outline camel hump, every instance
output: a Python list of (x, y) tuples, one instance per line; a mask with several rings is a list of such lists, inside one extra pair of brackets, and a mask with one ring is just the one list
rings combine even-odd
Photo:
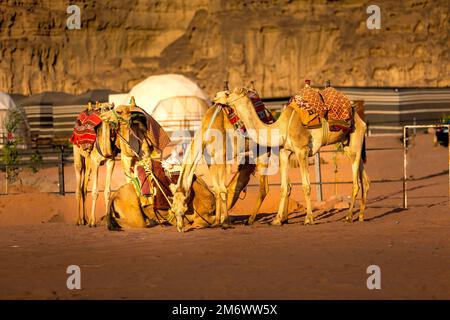
[(289, 103), (294, 103), (297, 107), (305, 110), (311, 115), (316, 114), (323, 118), (326, 113), (326, 107), (324, 102), (319, 92), (316, 90), (306, 85), (298, 94), (292, 97)]
[(330, 120), (347, 121), (351, 119), (352, 115), (352, 105), (350, 99), (341, 92), (332, 87), (328, 87), (320, 91), (320, 95), (321, 95), (324, 101), (326, 109), (328, 113), (328, 119)]

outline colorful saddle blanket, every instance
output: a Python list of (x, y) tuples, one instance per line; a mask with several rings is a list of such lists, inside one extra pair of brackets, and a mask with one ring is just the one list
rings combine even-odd
[(179, 174), (172, 173), (170, 177), (166, 174), (161, 162), (156, 160), (147, 158), (142, 160), (136, 165), (135, 172), (135, 177), (131, 180), (140, 199), (141, 206), (153, 205), (154, 209), (159, 210), (168, 210), (171, 206), (165, 197), (172, 197), (172, 194), (170, 190), (170, 184), (172, 183), (177, 184)]
[(70, 138), (70, 142), (80, 147), (84, 150), (92, 150), (94, 144), (96, 139), (96, 134), (95, 127), (102, 122), (98, 112), (93, 110), (91, 111), (86, 110), (79, 114), (75, 123), (74, 129)]
[(329, 87), (319, 91), (307, 86), (290, 99), (288, 105), (292, 106), (300, 114), (303, 124), (311, 128), (317, 127), (321, 124), (320, 119), (322, 118), (327, 119), (330, 124), (330, 131), (336, 131), (343, 130), (347, 131), (351, 127), (352, 107), (350, 100), (335, 88)]
[(159, 123), (150, 115), (141, 108), (136, 106), (132, 106), (131, 112), (136, 114), (137, 113), (141, 114), (145, 117), (146, 121), (147, 132), (147, 136), (154, 147), (160, 152), (170, 143), (170, 137)]
[[(267, 124), (274, 123), (274, 118), (270, 112), (265, 106), (262, 100), (256, 92), (252, 91), (248, 91), (248, 96), (250, 99), (260, 120)], [(246, 136), (247, 130), (243, 122), (237, 115), (235, 111), (232, 107), (227, 105), (223, 108), (230, 122), (233, 126), (236, 131), (240, 134)]]

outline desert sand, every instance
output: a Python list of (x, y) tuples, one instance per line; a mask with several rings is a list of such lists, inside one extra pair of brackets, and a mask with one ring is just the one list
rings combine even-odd
[[(316, 226), (303, 226), (302, 221), (304, 217), (303, 197), (298, 169), (292, 169), (291, 179), (294, 184), (291, 198), (289, 223), (279, 227), (267, 225), (277, 208), (279, 199), (278, 176), (270, 177), (270, 191), (254, 226), (245, 226), (241, 223), (255, 202), (258, 179), (253, 177), (246, 196), (232, 211), (233, 229), (202, 229), (180, 234), (171, 226), (110, 233), (103, 224), (95, 228), (75, 226), (74, 176), (72, 167), (66, 167), (66, 189), (70, 192), (63, 197), (52, 192), (58, 191), (57, 169), (47, 168), (35, 174), (25, 171), (21, 173), (22, 185), (10, 186), (10, 195), (0, 195), (0, 299), (393, 299), (450, 299), (450, 237), (448, 149), (433, 146), (431, 134), (417, 135), (409, 154), (409, 209), (402, 209), (402, 184), (403, 152), (399, 139), (386, 137), (369, 138), (367, 170), (372, 182), (365, 222), (343, 223), (351, 187), (347, 184), (324, 186), (324, 202), (314, 202)], [(351, 181), (350, 166), (343, 155), (337, 155), (338, 174), (333, 173), (333, 153), (322, 153), (322, 181)], [(68, 290), (66, 269), (70, 264), (81, 267), (81, 290)], [(368, 265), (378, 265), (381, 269), (381, 290), (367, 290)], [(117, 188), (125, 181), (118, 162), (113, 181), (113, 189)], [(96, 217), (101, 217), (105, 205), (101, 194)], [(311, 180), (315, 181), (314, 166), (310, 166)], [(102, 189), (104, 173), (102, 168), (100, 180)], [(1, 182), (0, 193), (5, 191)]]

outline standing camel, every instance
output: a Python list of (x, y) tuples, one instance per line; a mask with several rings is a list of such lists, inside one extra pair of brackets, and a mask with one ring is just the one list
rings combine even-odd
[[(312, 156), (317, 153), (322, 146), (343, 142), (345, 152), (351, 161), (352, 167), (352, 178), (353, 182), (351, 203), (345, 220), (352, 223), (354, 203), (360, 187), (362, 188), (362, 197), (359, 218), (360, 222), (364, 220), (364, 213), (368, 190), (370, 183), (361, 160), (366, 129), (366, 125), (355, 111), (353, 114), (354, 129), (349, 135), (340, 131), (334, 132), (330, 131), (328, 122), (322, 118), (322, 128), (309, 129), (303, 125), (299, 113), (290, 104), (285, 108), (276, 122), (268, 125), (260, 121), (244, 88), (238, 88), (231, 92), (227, 91), (220, 92), (216, 95), (215, 102), (229, 105), (235, 109), (237, 114), (248, 129), (256, 129), (248, 131), (250, 136), (258, 144), (265, 146), (280, 146), (281, 199), (277, 215), (271, 224), (280, 225), (287, 220), (288, 210), (288, 202), (290, 191), (290, 186), (288, 174), (289, 164), (289, 158), (293, 152), (298, 160), (302, 177), (302, 182), (307, 208), (305, 224), (314, 224), (310, 197), (311, 191), (308, 166), (308, 157)], [(271, 130), (278, 134), (276, 141), (269, 139)]]
[[(111, 189), (111, 179), (113, 170), (115, 165), (114, 156), (114, 146), (112, 141), (111, 128), (107, 122), (103, 121), (95, 127), (96, 137), (92, 150), (85, 150), (74, 142), (73, 147), (74, 164), (76, 180), (76, 188), (77, 212), (78, 216), (77, 221), (77, 225), (84, 225), (89, 224), (90, 227), (96, 226), (95, 213), (97, 199), (99, 194), (98, 187), (98, 175), (99, 167), (104, 163), (106, 167), (106, 178), (104, 194), (106, 204), (109, 201)], [(86, 206), (87, 188), (91, 173), (93, 173), (92, 186), (92, 202), (91, 211), (88, 222), (86, 218)], [(96, 104), (96, 109), (100, 111), (100, 114), (110, 109), (109, 104)]]
[[(222, 224), (226, 226), (228, 214), (228, 209), (232, 207), (237, 201), (242, 190), (246, 187), (255, 168), (255, 164), (249, 164), (247, 163), (239, 165), (238, 171), (230, 182), (227, 191), (226, 178), (226, 163), (227, 153), (229, 158), (236, 159), (238, 151), (237, 148), (238, 138), (235, 133), (230, 147), (226, 140), (226, 132), (234, 130), (232, 125), (223, 111), (221, 106), (217, 105), (208, 109), (202, 119), (201, 126), (195, 135), (184, 158), (178, 181), (174, 195), (171, 209), (177, 219), (177, 225), (178, 231), (183, 232), (184, 228), (183, 217), (187, 210), (187, 202), (193, 181), (194, 173), (198, 162), (202, 156), (205, 150), (214, 157), (209, 165), (209, 170), (212, 180), (216, 212), (214, 225), (218, 226)], [(256, 169), (259, 173), (259, 193), (256, 204), (247, 222), (248, 224), (252, 224), (261, 205), (268, 192), (268, 182), (267, 175), (263, 173), (268, 164), (268, 154), (265, 153), (256, 158)], [(245, 151), (249, 151), (249, 139), (245, 139)], [(228, 190), (234, 190), (230, 195)]]

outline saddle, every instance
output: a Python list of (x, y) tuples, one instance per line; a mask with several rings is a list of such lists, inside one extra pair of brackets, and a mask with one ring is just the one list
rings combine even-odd
[(86, 151), (92, 151), (93, 147), (96, 140), (96, 133), (95, 128), (103, 121), (100, 117), (100, 112), (101, 111), (89, 108), (80, 113), (77, 118), (75, 124), (73, 131), (69, 140), (71, 143), (76, 145)]
[(322, 122), (321, 119), (326, 119), (330, 125), (330, 131), (342, 131), (346, 132), (350, 130), (352, 126), (352, 117), (353, 113), (351, 101), (343, 94), (334, 88), (328, 87), (322, 90), (316, 90), (305, 84), (305, 87), (296, 95), (289, 100), (288, 105), (298, 112), (300, 116), (303, 125), (310, 129), (321, 127)]
[(170, 190), (170, 184), (176, 184), (179, 176), (179, 172), (172, 172), (169, 176), (165, 171), (161, 162), (150, 158), (144, 158), (136, 164), (134, 172), (135, 177), (132, 180), (133, 185), (140, 200), (141, 206), (153, 205), (153, 208), (157, 210), (166, 210), (170, 209), (170, 205), (166, 198), (173, 196)]
[[(274, 118), (270, 112), (265, 106), (262, 100), (256, 92), (248, 89), (247, 93), (260, 120), (267, 124), (270, 124), (274, 122)], [(235, 131), (244, 136), (246, 136), (247, 130), (244, 124), (241, 119), (237, 116), (236, 112), (231, 106), (227, 105), (223, 105), (222, 108), (227, 116)]]
[(132, 103), (131, 108), (131, 113), (137, 116), (141, 116), (145, 119), (145, 123), (147, 130), (146, 134), (153, 146), (160, 152), (170, 143), (170, 137), (158, 122), (149, 114), (139, 107)]

